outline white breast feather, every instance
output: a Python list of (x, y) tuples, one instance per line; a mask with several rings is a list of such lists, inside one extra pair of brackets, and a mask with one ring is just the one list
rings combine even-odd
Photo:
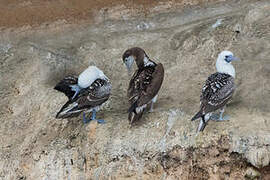
[(102, 79), (108, 79), (100, 69), (99, 69), (95, 66), (90, 66), (80, 74), (78, 78), (78, 85), (82, 88), (86, 88), (90, 86), (95, 80), (99, 78)]
[(224, 73), (228, 74), (235, 78), (235, 70), (232, 64), (230, 63), (226, 63), (223, 59), (219, 58), (218, 58), (216, 62), (216, 66), (217, 72)]
[(149, 59), (145, 56), (143, 60), (144, 61), (144, 65), (145, 67), (148, 66), (153, 66), (155, 64), (153, 62), (149, 61)]

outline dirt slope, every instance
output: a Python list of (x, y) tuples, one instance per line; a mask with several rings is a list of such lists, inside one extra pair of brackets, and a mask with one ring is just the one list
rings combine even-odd
[[(164, 13), (154, 14), (153, 16), (132, 18), (132, 12), (126, 11), (120, 6), (108, 12), (108, 17), (95, 24), (88, 23), (82, 24), (51, 23), (33, 28), (23, 27), (2, 30), (0, 40), (0, 160), (0, 179), (162, 179), (269, 179), (270, 145), (270, 50), (270, 4), (268, 0), (262, 1), (229, 1), (170, 11), (166, 8)], [(113, 86), (112, 95), (108, 104), (97, 116), (108, 121), (104, 126), (93, 123), (83, 126), (82, 117), (65, 120), (55, 120), (56, 113), (67, 100), (65, 96), (53, 90), (54, 85), (67, 74), (77, 74), (90, 65), (97, 65), (110, 78)], [(165, 70), (165, 77), (154, 112), (146, 114), (140, 123), (131, 129), (128, 124), (126, 91), (129, 79), (121, 58), (122, 54), (128, 47), (139, 46), (145, 49), (149, 56), (156, 61), (163, 63)], [(228, 106), (225, 113), (231, 116), (230, 122), (210, 122), (203, 133), (195, 135), (198, 122), (189, 121), (199, 107), (199, 98), (202, 85), (206, 78), (215, 71), (215, 61), (219, 52), (225, 49), (233, 51), (242, 61), (235, 63), (237, 89), (233, 100)], [(129, 18), (123, 18), (120, 12), (127, 14)]]
[(121, 11), (123, 11), (123, 16), (125, 16), (125, 12), (129, 11), (135, 13), (133, 14), (139, 13), (146, 16), (153, 11), (159, 11), (159, 5), (163, 9), (174, 9), (181, 8), (185, 6), (196, 5), (207, 2), (222, 1), (220, 0), (158, 0), (160, 1), (152, 0), (141, 0), (137, 1), (131, 0), (132, 1), (126, 0), (76, 0), (0, 0), (0, 27), (19, 27), (25, 25), (37, 26), (41, 24), (46, 24), (54, 22), (60, 20), (64, 20), (68, 23), (77, 23), (83, 20), (90, 22), (95, 21), (96, 15), (102, 12), (102, 17), (106, 16), (112, 10), (116, 7), (121, 6)]

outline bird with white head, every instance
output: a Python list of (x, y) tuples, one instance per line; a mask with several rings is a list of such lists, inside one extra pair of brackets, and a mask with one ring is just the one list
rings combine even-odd
[[(231, 62), (240, 59), (235, 57), (232, 52), (228, 51), (222, 51), (218, 56), (216, 63), (217, 72), (209, 76), (204, 85), (202, 89), (202, 93), (200, 97), (200, 111), (191, 119), (192, 121), (201, 118), (201, 121), (196, 132), (203, 131), (207, 123), (210, 118), (218, 121), (229, 120), (228, 116), (223, 118), (223, 112), (224, 114), (226, 104), (231, 98), (233, 94), (236, 87), (234, 82), (235, 74), (235, 70)], [(220, 108), (220, 114), (215, 116), (211, 116), (214, 111), (218, 110)]]
[[(67, 103), (63, 106), (59, 112), (57, 113), (56, 118), (68, 118), (78, 116), (82, 112), (84, 112), (83, 117), (83, 122), (86, 123), (92, 120), (96, 120), (100, 123), (104, 123), (105, 121), (100, 119), (96, 119), (96, 113), (100, 108), (108, 99), (110, 95), (111, 88), (111, 84), (108, 79), (100, 69), (95, 66), (90, 66), (80, 74), (78, 78), (74, 76), (70, 76), (66, 77), (55, 86), (55, 89), (59, 91), (64, 93), (69, 99)], [(92, 116), (89, 120), (85, 116), (85, 112), (92, 112)]]

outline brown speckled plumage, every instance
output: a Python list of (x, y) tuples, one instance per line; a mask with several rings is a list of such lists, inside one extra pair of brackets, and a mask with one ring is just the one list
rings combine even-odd
[[(144, 50), (140, 48), (135, 47), (128, 50), (123, 54), (123, 59), (131, 55), (135, 57), (136, 65), (137, 63), (138, 68), (132, 77), (129, 84), (127, 96), (131, 105), (129, 109), (129, 119), (130, 123), (140, 119), (147, 106), (158, 93), (163, 81), (164, 75), (164, 69), (161, 63), (157, 64), (149, 59)], [(144, 60), (145, 56), (149, 62), (149, 66), (145, 64)], [(140, 111), (136, 111), (136, 109), (140, 109)]]

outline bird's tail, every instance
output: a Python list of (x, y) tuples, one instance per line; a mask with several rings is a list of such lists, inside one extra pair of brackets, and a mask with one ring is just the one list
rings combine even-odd
[(79, 116), (82, 111), (83, 110), (78, 109), (78, 104), (75, 102), (71, 102), (71, 100), (69, 100), (60, 110), (55, 117), (59, 119), (70, 118)]
[(139, 108), (138, 113), (136, 110), (138, 107), (137, 102), (136, 102), (132, 104), (128, 111), (129, 113), (128, 118), (131, 125), (132, 123), (139, 120), (139, 118), (140, 120), (142, 116), (144, 111), (144, 107)]
[(78, 78), (73, 76), (69, 76), (67, 77), (66, 77), (57, 84), (54, 88), (54, 89), (59, 91), (63, 93), (70, 99), (72, 98), (75, 93), (74, 88), (77, 88), (74, 86), (77, 86), (78, 80)]
[(140, 118), (141, 120), (141, 118), (143, 114), (143, 112), (137, 113), (136, 114), (133, 112), (129, 113), (129, 114), (128, 118), (131, 125), (136, 121), (138, 121)]
[(191, 120), (192, 121), (193, 121), (203, 116), (201, 109)]
[(200, 117), (202, 117), (202, 119), (200, 121), (199, 125), (197, 129), (197, 132), (203, 131), (205, 128), (207, 124), (207, 122), (205, 120), (205, 115), (204, 115)]
[(137, 106), (138, 108), (137, 101), (133, 103), (128, 110), (129, 113), (134, 112), (136, 114), (137, 114), (136, 110)]

